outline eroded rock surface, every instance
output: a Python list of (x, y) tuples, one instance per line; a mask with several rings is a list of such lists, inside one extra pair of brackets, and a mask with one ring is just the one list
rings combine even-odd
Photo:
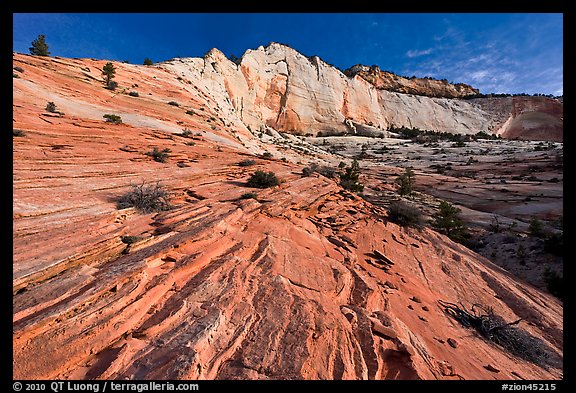
[[(513, 372), (530, 379), (559, 379), (562, 366), (544, 368), (517, 358), (480, 338), (441, 311), (438, 300), (493, 306), (507, 320), (528, 319), (519, 326), (545, 341), (558, 358), (562, 354), (562, 305), (557, 299), (520, 282), (479, 255), (430, 230), (405, 230), (388, 221), (381, 209), (340, 188), (333, 180), (317, 175), (301, 177), (302, 165), (254, 155), (268, 149), (242, 126), (258, 116), (267, 121), (282, 106), (283, 98), (245, 87), (260, 107), (246, 100), (242, 116), (237, 113), (242, 94), (228, 96), (233, 100), (225, 107), (227, 94), (235, 89), (220, 90), (219, 76), (236, 71), (225, 60), (208, 62), (212, 55), (155, 67), (116, 63), (119, 88), (114, 92), (104, 89), (99, 71), (106, 61), (83, 59), (41, 58), (14, 54), (14, 63), (26, 70), (14, 83), (14, 128), (25, 131), (25, 136), (14, 137), (13, 268), (13, 376), (19, 379), (515, 379)], [(132, 208), (118, 209), (115, 201), (133, 185), (159, 181), (172, 195), (173, 210), (141, 215)], [(275, 172), (284, 183), (266, 190), (248, 189), (245, 181), (256, 168)], [(167, 162), (159, 163), (146, 154), (154, 147), (171, 149)], [(316, 124), (311, 122), (293, 123), (298, 116), (288, 109), (273, 125)], [(45, 116), (44, 107), (53, 100), (64, 116)], [(207, 70), (214, 66), (214, 74), (199, 81), (189, 69)], [(106, 123), (102, 117), (106, 113), (121, 115), (123, 124)], [(259, 60), (245, 55), (239, 72), (250, 74), (249, 62)], [(241, 167), (237, 162), (254, 158), (255, 166)], [(257, 199), (240, 199), (245, 192), (257, 192)], [(449, 337), (459, 341), (456, 349), (444, 343)], [(485, 368), (485, 364), (498, 365), (499, 374)], [(121, 236), (136, 236), (128, 246)], [(182, 129), (191, 129), (193, 137), (181, 135)], [(279, 76), (273, 84), (279, 89), (283, 82)], [(139, 97), (128, 96), (129, 91), (138, 91)], [(442, 266), (449, 263), (449, 276)]]

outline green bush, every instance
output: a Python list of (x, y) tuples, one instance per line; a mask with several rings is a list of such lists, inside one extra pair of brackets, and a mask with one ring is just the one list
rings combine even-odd
[(121, 236), (121, 241), (126, 244), (132, 244), (144, 239), (143, 237), (137, 236), (123, 235), (125, 236)]
[(139, 211), (143, 213), (147, 213), (155, 211), (160, 211), (169, 210), (171, 207), (169, 200), (169, 193), (158, 183), (151, 185), (145, 185), (144, 183), (140, 185), (132, 185), (132, 190), (118, 198), (117, 205), (118, 209), (123, 209), (131, 207), (135, 207)]
[(22, 130), (18, 129), (13, 129), (13, 137), (23, 137), (27, 134)]
[(110, 81), (106, 83), (107, 90), (108, 89), (113, 91), (118, 87), (118, 83), (115, 81)]
[(364, 188), (363, 184), (359, 182), (360, 168), (357, 160), (354, 159), (350, 167), (345, 167), (343, 172), (340, 173), (340, 184), (344, 189), (355, 192), (362, 192)]
[(102, 116), (107, 120), (105, 121), (110, 122), (114, 124), (118, 124), (122, 123), (121, 117), (117, 115), (113, 114), (106, 114)]
[(193, 131), (192, 131), (188, 129), (183, 129), (183, 130), (179, 135), (186, 138), (192, 138), (193, 136)]
[(332, 179), (337, 177), (337, 172), (335, 168), (333, 168), (326, 166), (321, 166), (315, 163), (312, 163), (309, 167), (305, 167), (302, 169), (302, 173), (304, 177), (310, 176), (314, 173), (319, 173), (319, 174), (328, 178), (332, 178)]
[(280, 184), (280, 180), (277, 177), (274, 172), (267, 172), (258, 170), (252, 174), (247, 183), (248, 187), (261, 188), (266, 188), (276, 186)]
[(250, 193), (245, 193), (241, 195), (240, 199), (257, 199), (258, 195), (259, 194), (252, 192), (248, 192)]
[(143, 65), (153, 65), (153, 61), (150, 59), (146, 57), (143, 62)]
[(168, 101), (168, 105), (170, 105), (174, 106), (179, 107), (179, 103), (174, 101), (170, 101), (169, 103)]
[(546, 234), (543, 223), (538, 219), (537, 218), (533, 218), (530, 222), (530, 224), (528, 230), (528, 234), (533, 237), (543, 238)]
[(245, 167), (252, 166), (256, 164), (256, 161), (252, 159), (245, 159), (241, 161), (236, 164), (241, 167)]
[(264, 152), (261, 157), (265, 159), (271, 159), (273, 158), (273, 154), (269, 152)]
[(186, 113), (186, 114), (190, 115), (194, 115), (196, 114), (194, 110), (190, 109), (191, 110), (187, 110)]
[(398, 193), (402, 196), (410, 196), (413, 192), (413, 188), (415, 180), (415, 174), (412, 169), (406, 168), (404, 173), (397, 178), (397, 182), (399, 185)]
[(432, 226), (440, 232), (445, 234), (453, 240), (461, 243), (470, 237), (470, 235), (463, 221), (460, 217), (461, 210), (448, 202), (442, 201), (440, 204), (439, 209), (433, 216)]
[(167, 160), (171, 151), (169, 148), (165, 148), (162, 150), (160, 150), (156, 147), (154, 147), (152, 151), (145, 154), (149, 156), (150, 156), (156, 161), (161, 163), (165, 163)]
[(404, 226), (421, 227), (423, 224), (423, 216), (421, 211), (415, 206), (409, 203), (399, 200), (401, 201), (395, 201), (391, 203), (388, 209), (388, 216), (392, 222), (394, 222), (399, 225)]
[(139, 97), (139, 93), (135, 91), (131, 91), (130, 93), (129, 91), (129, 96), (135, 97)]
[(56, 108), (56, 104), (53, 102), (48, 102), (45, 109), (47, 109), (45, 110), (52, 113), (56, 113), (57, 112)]

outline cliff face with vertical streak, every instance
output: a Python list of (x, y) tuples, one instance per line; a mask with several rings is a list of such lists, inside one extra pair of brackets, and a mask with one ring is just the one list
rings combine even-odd
[[(220, 51), (213, 49), (202, 59), (177, 59), (163, 63), (162, 67), (205, 86), (207, 93), (238, 121), (254, 129), (268, 126), (280, 131), (303, 135), (325, 133), (343, 134), (354, 131), (347, 123), (381, 134), (390, 127), (415, 127), (426, 130), (471, 134), (481, 131), (523, 139), (562, 140), (562, 102), (544, 97), (516, 97), (508, 99), (486, 98), (467, 100), (456, 98), (469, 96), (479, 91), (466, 85), (426, 79), (406, 79), (376, 69), (357, 66), (345, 74), (315, 56), (309, 58), (284, 45), (273, 43), (268, 46), (246, 51), (238, 65), (229, 60)], [(517, 111), (512, 108), (509, 101), (522, 102), (531, 123), (516, 119)], [(541, 133), (521, 131), (542, 127)]]
[[(407, 229), (390, 222), (386, 211), (342, 189), (334, 180), (316, 174), (303, 178), (300, 153), (262, 142), (245, 127), (265, 124), (276, 129), (303, 133), (344, 128), (345, 118), (373, 128), (406, 122), (424, 128), (480, 125), (486, 110), (467, 102), (400, 94), (377, 89), (359, 77), (349, 79), (318, 60), (309, 60), (285, 46), (275, 45), (247, 53), (238, 67), (215, 50), (202, 59), (181, 59), (153, 66), (116, 63), (118, 90), (105, 90), (100, 71), (106, 60), (45, 58), (14, 54), (13, 61), (19, 76), (13, 80), (13, 128), (13, 177), (13, 374), (15, 379), (558, 379), (562, 378), (563, 314), (561, 301), (520, 281), (486, 259), (430, 229)], [(523, 319), (518, 326), (546, 348), (546, 357), (539, 364), (528, 361), (484, 339), (446, 313), (440, 301), (491, 306), (508, 322)], [(118, 198), (137, 184), (159, 182), (171, 193), (172, 210), (144, 214), (117, 205)], [(256, 169), (274, 171), (284, 182), (265, 190), (247, 188), (246, 181)], [(154, 148), (171, 150), (167, 162), (157, 162), (148, 154)], [(105, 113), (121, 116), (122, 124), (105, 122)], [(45, 111), (46, 102), (55, 102), (58, 113)], [(253, 167), (237, 165), (244, 159), (254, 159)], [(258, 154), (270, 150), (276, 158), (266, 159)]]

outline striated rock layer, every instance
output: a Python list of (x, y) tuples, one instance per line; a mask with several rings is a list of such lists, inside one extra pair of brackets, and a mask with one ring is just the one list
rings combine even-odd
[[(391, 127), (415, 127), (425, 130), (470, 134), (485, 131), (512, 137), (518, 137), (518, 132), (507, 132), (511, 122), (516, 118), (517, 106), (513, 108), (507, 100), (488, 98), (469, 100), (437, 97), (465, 97), (477, 91), (473, 88), (425, 79), (410, 80), (403, 78), (402, 86), (387, 82), (390, 78), (379, 70), (376, 74), (366, 71), (359, 71), (348, 76), (315, 56), (309, 58), (282, 44), (273, 43), (268, 46), (246, 51), (238, 65), (229, 60), (218, 49), (213, 49), (203, 58), (176, 59), (162, 63), (162, 67), (192, 81), (216, 101), (226, 114), (254, 130), (269, 126), (276, 130), (305, 135), (356, 133), (359, 127), (368, 127), (385, 135), (383, 131)], [(533, 125), (522, 128), (513, 126), (524, 139), (562, 140), (562, 103), (546, 97), (525, 97), (523, 106), (526, 117), (533, 115), (541, 119), (542, 131), (522, 133), (523, 128), (534, 129)], [(429, 95), (402, 94), (412, 92)]]
[(461, 83), (451, 84), (446, 79), (440, 80), (429, 78), (419, 78), (415, 77), (407, 78), (397, 75), (388, 71), (381, 71), (378, 66), (374, 66), (370, 67), (362, 65), (356, 65), (343, 72), (349, 76), (359, 75), (379, 89), (408, 94), (413, 94), (422, 95), (430, 97), (457, 98), (461, 98), (476, 95), (480, 91), (469, 85)]
[[(209, 75), (211, 54), (204, 59), (193, 59), (158, 67), (116, 63), (119, 88), (114, 92), (104, 89), (99, 71), (106, 61), (83, 59), (41, 58), (14, 54), (14, 64), (24, 69), (14, 81), (14, 127), (25, 133), (13, 139), (14, 170), (13, 175), (13, 375), (15, 379), (554, 379), (562, 378), (562, 305), (557, 299), (521, 282), (477, 254), (428, 229), (403, 229), (388, 221), (385, 211), (341, 189), (334, 181), (321, 176), (301, 177), (301, 165), (274, 159), (266, 160), (253, 155), (266, 149), (241, 124), (256, 113), (248, 101), (242, 118), (236, 115), (240, 96), (228, 96), (217, 78), (233, 70), (229, 62), (216, 62), (212, 76), (197, 80), (187, 69), (202, 69)], [(549, 359), (538, 365), (522, 359), (483, 339), (443, 312), (440, 300), (471, 306), (475, 302), (495, 309), (507, 322), (522, 319), (519, 326), (549, 347)], [(117, 198), (130, 190), (130, 185), (158, 181), (172, 194), (173, 210), (144, 214), (116, 207)], [(248, 189), (245, 182), (255, 169), (273, 170), (284, 182), (269, 190)], [(154, 147), (171, 150), (167, 161), (161, 164), (146, 154)], [(255, 96), (259, 89), (245, 90), (267, 104), (272, 114), (276, 97)], [(123, 124), (106, 123), (102, 117), (105, 113), (121, 115)], [(61, 114), (44, 112), (47, 101), (55, 102)], [(236, 164), (250, 157), (256, 165), (242, 168)], [(256, 192), (256, 199), (241, 199), (246, 192)], [(179, 135), (183, 129), (191, 130), (193, 135)]]

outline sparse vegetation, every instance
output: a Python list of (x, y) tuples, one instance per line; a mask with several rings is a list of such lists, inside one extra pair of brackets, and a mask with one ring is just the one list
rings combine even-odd
[(273, 154), (269, 152), (267, 152), (267, 151), (263, 153), (261, 157), (265, 159), (271, 159), (273, 158)]
[(13, 73), (13, 78), (19, 79), (21, 77), (17, 74)]
[(178, 102), (174, 101), (170, 101), (169, 103), (168, 101), (168, 105), (170, 105), (174, 106), (179, 107), (180, 104)]
[(36, 39), (32, 41), (31, 45), (32, 45), (29, 49), (31, 55), (38, 56), (49, 56), (50, 54), (48, 46), (46, 43), (45, 38), (46, 38), (44, 34), (40, 34)]
[(537, 218), (533, 218), (530, 222), (528, 230), (528, 234), (533, 237), (543, 238), (546, 234), (543, 223), (538, 219)]
[(188, 129), (183, 129), (183, 130), (179, 135), (186, 138), (192, 138), (193, 136), (193, 131)]
[(106, 114), (102, 116), (107, 120), (105, 121), (110, 122), (114, 124), (118, 124), (122, 123), (121, 117), (117, 115), (113, 114)]
[(415, 180), (415, 174), (413, 170), (409, 168), (406, 168), (404, 173), (397, 178), (397, 182), (399, 185), (398, 193), (402, 196), (410, 196), (413, 192), (413, 188)]
[(423, 219), (422, 212), (415, 206), (405, 201), (399, 200), (391, 203), (388, 209), (388, 216), (392, 222), (394, 222), (399, 225), (404, 226), (421, 227), (423, 224)]
[(543, 367), (550, 366), (558, 366), (562, 361), (545, 342), (516, 326), (523, 320), (521, 319), (507, 323), (501, 316), (497, 315), (491, 307), (486, 307), (479, 304), (473, 304), (470, 311), (455, 304), (442, 301), (438, 303), (444, 308), (444, 312), (459, 322), (462, 326), (476, 330), (484, 339), (494, 343), (514, 355), (520, 358)]
[(132, 244), (144, 239), (143, 237), (137, 236), (123, 235), (125, 236), (121, 236), (121, 241), (126, 244)]
[(190, 115), (194, 115), (196, 114), (194, 110), (190, 109), (191, 110), (187, 110), (186, 113), (186, 114)]
[(114, 78), (116, 73), (116, 69), (112, 63), (108, 62), (103, 66), (102, 71), (102, 76), (103, 74), (105, 84), (108, 89), (113, 90), (118, 86), (117, 82), (113, 81)]
[(257, 199), (258, 195), (257, 193), (253, 192), (248, 192), (250, 193), (245, 193), (240, 196), (240, 199)]
[(350, 167), (345, 167), (343, 172), (340, 172), (340, 184), (344, 189), (355, 192), (362, 192), (364, 188), (363, 184), (359, 182), (360, 171), (360, 167), (358, 162), (355, 158)]
[(146, 155), (151, 156), (154, 160), (161, 163), (165, 163), (167, 160), (171, 151), (169, 148), (165, 148), (162, 150), (160, 150), (156, 147), (154, 147), (152, 151), (147, 153), (146, 154)]
[(255, 171), (248, 180), (247, 184), (249, 187), (260, 188), (267, 188), (279, 185), (281, 181), (277, 177), (274, 172), (267, 172), (260, 170)]
[(26, 136), (26, 134), (23, 130), (17, 129), (13, 129), (13, 137), (22, 137)]
[(58, 112), (57, 111), (56, 108), (56, 104), (53, 102), (48, 102), (45, 108), (47, 112), (54, 113)]
[(14, 70), (20, 73), (24, 73), (24, 69), (22, 67), (16, 66), (12, 68), (14, 69)]
[(139, 97), (139, 93), (135, 91), (130, 91), (129, 94), (129, 96), (134, 97)]
[(169, 194), (159, 183), (147, 185), (143, 183), (139, 185), (132, 185), (132, 189), (127, 193), (120, 197), (117, 202), (117, 208), (122, 209), (132, 207), (136, 208), (139, 212), (144, 213), (169, 210), (171, 208)]
[(470, 236), (464, 223), (460, 216), (461, 210), (446, 201), (442, 201), (439, 206), (439, 209), (433, 216), (432, 226), (440, 232), (446, 235), (455, 241), (461, 243), (467, 240)]
[(146, 57), (143, 62), (143, 65), (153, 65), (153, 61), (147, 57)]
[(335, 168), (333, 168), (326, 166), (321, 166), (313, 162), (310, 166), (302, 168), (302, 172), (303, 176), (310, 176), (314, 173), (319, 173), (319, 174), (328, 178), (336, 178), (337, 176), (337, 172)]
[(236, 164), (241, 167), (245, 167), (252, 166), (256, 164), (256, 161), (252, 159), (245, 159), (241, 161)]

